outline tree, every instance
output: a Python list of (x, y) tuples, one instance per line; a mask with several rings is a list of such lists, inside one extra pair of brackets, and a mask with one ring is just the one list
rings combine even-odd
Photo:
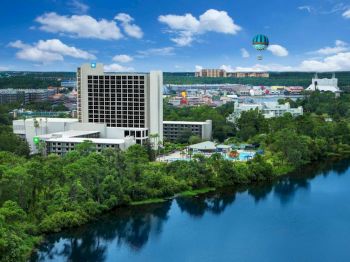
[(193, 136), (190, 136), (188, 140), (189, 144), (196, 144), (201, 142), (202, 141), (200, 137), (196, 135), (191, 135)]

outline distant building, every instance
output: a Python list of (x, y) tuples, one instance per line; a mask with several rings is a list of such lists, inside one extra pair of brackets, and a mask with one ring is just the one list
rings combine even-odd
[(186, 130), (190, 130), (192, 134), (197, 136), (201, 138), (203, 140), (211, 140), (212, 136), (212, 120), (208, 120), (204, 122), (199, 122), (177, 121), (163, 121), (163, 130), (164, 138), (170, 141), (175, 141), (180, 137), (182, 132)]
[(320, 79), (316, 73), (315, 76), (312, 80), (312, 82), (310, 86), (305, 90), (308, 91), (316, 91), (327, 92), (327, 91), (335, 93), (340, 93), (341, 91), (338, 86), (338, 79), (336, 78), (334, 73), (331, 79), (326, 78)]
[(65, 81), (61, 81), (61, 87), (70, 88), (74, 88), (74, 90), (77, 86), (77, 81), (75, 80), (67, 80)]
[(17, 103), (25, 103), (25, 104), (33, 102), (40, 102), (47, 101), (49, 95), (49, 91), (46, 89), (0, 89), (0, 104)]
[(214, 78), (219, 77), (227, 77), (226, 71), (222, 69), (203, 69), (195, 73), (195, 76), (198, 77), (210, 77)]
[(196, 72), (195, 75), (197, 77), (212, 77), (214, 78), (219, 77), (223, 77), (242, 78), (269, 78), (269, 73), (267, 72), (227, 72), (223, 69), (203, 69), (201, 70)]
[(231, 73), (227, 73), (227, 77), (242, 78), (269, 78), (269, 76), (270, 76), (268, 72), (229, 72)]
[(295, 108), (291, 108), (289, 103), (281, 104), (279, 104), (275, 102), (263, 102), (265, 103), (253, 104), (235, 103), (235, 105), (234, 112), (227, 117), (227, 121), (230, 122), (235, 123), (241, 116), (242, 112), (253, 110), (257, 109), (258, 110), (262, 113), (265, 118), (270, 118), (283, 116), (285, 113), (289, 113), (294, 117), (298, 116), (303, 115), (303, 108), (301, 107)]
[(0, 91), (0, 104), (4, 104), (19, 103), (23, 103), (25, 99), (25, 94), (23, 91), (19, 91), (15, 89), (3, 89), (1, 90)]
[(285, 94), (301, 94), (304, 90), (304, 88), (300, 86), (289, 86), (291, 87), (286, 87), (285, 90)]

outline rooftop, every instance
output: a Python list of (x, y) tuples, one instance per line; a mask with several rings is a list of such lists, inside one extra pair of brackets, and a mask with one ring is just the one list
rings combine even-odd
[(163, 121), (163, 124), (173, 124), (177, 125), (181, 124), (194, 125), (202, 125), (207, 124), (207, 122), (203, 122), (187, 121)]
[(18, 120), (14, 120), (14, 125), (17, 121), (17, 123), (24, 122), (34, 122), (34, 119), (35, 119), (40, 122), (54, 122), (59, 123), (70, 122), (68, 123), (78, 122), (78, 119), (74, 118), (52, 118), (40, 117), (36, 117), (38, 118), (31, 118)]
[(216, 144), (213, 142), (209, 141), (205, 141), (205, 142), (200, 143), (189, 146), (190, 149), (203, 150), (216, 150)]
[(48, 134), (37, 136), (43, 139), (60, 138), (71, 138), (79, 136), (90, 135), (95, 134), (100, 132), (96, 131), (84, 131), (75, 130), (71, 130), (67, 131), (59, 132)]
[(65, 138), (52, 138), (45, 141), (50, 142), (56, 142), (77, 143), (81, 143), (85, 141), (90, 141), (95, 144), (124, 144), (126, 140), (122, 139), (113, 139), (95, 138), (81, 138), (71, 137), (67, 137)]

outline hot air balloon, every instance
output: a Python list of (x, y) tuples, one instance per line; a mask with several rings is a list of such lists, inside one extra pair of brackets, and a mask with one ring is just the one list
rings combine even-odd
[[(269, 44), (269, 38), (264, 35), (259, 34), (254, 37), (252, 42), (253, 46), (256, 50), (261, 52), (266, 50), (268, 48)], [(261, 60), (263, 59), (262, 55), (260, 55), (256, 58), (259, 60)]]

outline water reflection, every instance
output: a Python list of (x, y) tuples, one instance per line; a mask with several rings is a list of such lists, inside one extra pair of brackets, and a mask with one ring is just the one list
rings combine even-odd
[(223, 191), (206, 195), (196, 197), (192, 198), (181, 198), (175, 199), (181, 211), (185, 212), (194, 217), (201, 217), (207, 212), (217, 215), (221, 214), (226, 208), (234, 202), (237, 193), (230, 191)]
[(325, 163), (321, 164), (316, 167), (309, 167), (295, 172), (291, 175), (278, 180), (273, 183), (266, 183), (240, 188), (224, 190), (193, 198), (176, 198), (175, 202), (169, 201), (165, 203), (153, 205), (119, 209), (112, 213), (102, 218), (97, 222), (89, 224), (85, 226), (48, 237), (47, 242), (42, 245), (37, 253), (32, 257), (31, 261), (47, 261), (59, 259), (61, 261), (106, 261), (107, 248), (114, 248), (113, 245), (117, 245), (117, 247), (127, 246), (131, 252), (140, 252), (152, 235), (157, 236), (162, 234), (163, 227), (168, 219), (168, 215), (173, 203), (177, 204), (180, 210), (197, 219), (201, 219), (204, 214), (209, 213), (216, 215), (220, 215), (230, 206), (235, 202), (237, 196), (242, 193), (247, 194), (252, 197), (257, 206), (271, 196), (279, 200), (283, 206), (287, 205), (292, 202), (298, 191), (310, 192), (310, 182), (315, 176), (320, 175), (328, 176), (331, 172), (340, 175), (345, 174), (349, 167), (349, 161), (345, 160), (334, 164)]
[(105, 255), (108, 244), (115, 240), (119, 246), (126, 245), (132, 250), (136, 252), (142, 248), (147, 242), (151, 234), (158, 235), (162, 233), (162, 225), (167, 219), (169, 210), (171, 206), (171, 201), (166, 203), (154, 205), (120, 209), (116, 210), (114, 214), (111, 214), (101, 219), (100, 222), (89, 224), (78, 229), (75, 229), (48, 237), (47, 242), (39, 248), (39, 252), (32, 257), (31, 261), (43, 261), (54, 260), (59, 257), (62, 261), (105, 261)]

